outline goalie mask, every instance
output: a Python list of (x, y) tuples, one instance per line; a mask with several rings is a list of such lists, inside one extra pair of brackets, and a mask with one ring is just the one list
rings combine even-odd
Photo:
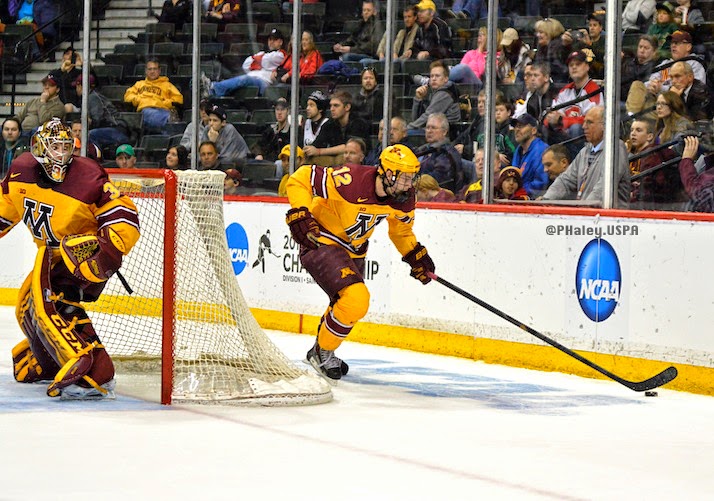
[(60, 183), (64, 181), (66, 174), (67, 167), (71, 161), (74, 150), (74, 139), (71, 133), (71, 129), (57, 118), (54, 118), (42, 125), (32, 137), (31, 144), (31, 152), (35, 159), (39, 162), (48, 178), (55, 183)]
[(379, 160), (378, 173), (382, 180), (384, 188), (386, 193), (397, 202), (402, 203), (408, 200), (409, 195), (419, 177), (420, 165), (418, 158), (406, 145), (396, 144), (389, 147), (382, 152)]

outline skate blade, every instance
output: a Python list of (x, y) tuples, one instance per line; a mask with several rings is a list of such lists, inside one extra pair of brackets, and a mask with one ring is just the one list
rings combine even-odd
[(329, 377), (323, 372), (320, 366), (318, 361), (313, 358), (307, 358), (303, 361), (308, 364), (313, 367), (313, 368), (317, 373), (321, 377), (332, 386), (337, 386), (339, 380), (336, 380)]

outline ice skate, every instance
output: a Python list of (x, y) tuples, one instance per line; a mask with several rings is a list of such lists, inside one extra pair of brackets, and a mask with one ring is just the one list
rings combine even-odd
[(100, 386), (107, 392), (103, 393), (93, 387), (87, 388), (74, 384), (61, 389), (60, 400), (112, 400), (116, 399), (116, 395), (114, 391), (116, 384), (114, 378)]
[(312, 348), (307, 352), (306, 359), (314, 368), (330, 382), (334, 384), (341, 379), (342, 375), (346, 374), (348, 370), (348, 366), (339, 357), (335, 356), (334, 351), (326, 350), (320, 348), (317, 340)]

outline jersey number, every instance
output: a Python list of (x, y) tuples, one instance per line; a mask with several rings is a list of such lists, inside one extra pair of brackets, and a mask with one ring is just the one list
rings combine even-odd
[(114, 200), (120, 197), (121, 196), (121, 192), (119, 190), (115, 185), (110, 182), (106, 182), (103, 186), (103, 190), (105, 193), (109, 193), (110, 197), (110, 200)]
[(353, 179), (350, 173), (349, 175), (350, 168), (348, 167), (343, 167), (333, 171), (332, 174), (335, 184), (335, 186), (339, 188), (339, 187), (351, 184)]

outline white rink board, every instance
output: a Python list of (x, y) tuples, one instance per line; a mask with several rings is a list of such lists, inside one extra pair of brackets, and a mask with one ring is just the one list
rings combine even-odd
[[(708, 255), (714, 247), (714, 223), (687, 221), (417, 209), (415, 232), (434, 260), (438, 274), (512, 316), (572, 348), (713, 367), (714, 339), (709, 332), (713, 307), (710, 283), (714, 283), (714, 268)], [(238, 246), (228, 241), (235, 264), (243, 268), (237, 278), (250, 307), (320, 316), (328, 303), (324, 293), (299, 266), (298, 253), (284, 220), (287, 204), (260, 202), (224, 202), (226, 227), (241, 228), (246, 240)], [(538, 341), (435, 282), (426, 286), (409, 277), (409, 270), (388, 239), (386, 223), (377, 228), (369, 246), (367, 283), (372, 296), (368, 321), (531, 343)], [(586, 316), (578, 301), (575, 270), (582, 251), (593, 235), (546, 235), (548, 225), (571, 225), (582, 232), (637, 226), (637, 235), (604, 235), (616, 253), (621, 271), (619, 302), (609, 319), (596, 323)], [(0, 288), (18, 288), (32, 264), (36, 250), (26, 230), (18, 229), (0, 241), (0, 251), (4, 264), (0, 269)], [(263, 262), (258, 261), (259, 242), (269, 229), (272, 254), (264, 251)]]

